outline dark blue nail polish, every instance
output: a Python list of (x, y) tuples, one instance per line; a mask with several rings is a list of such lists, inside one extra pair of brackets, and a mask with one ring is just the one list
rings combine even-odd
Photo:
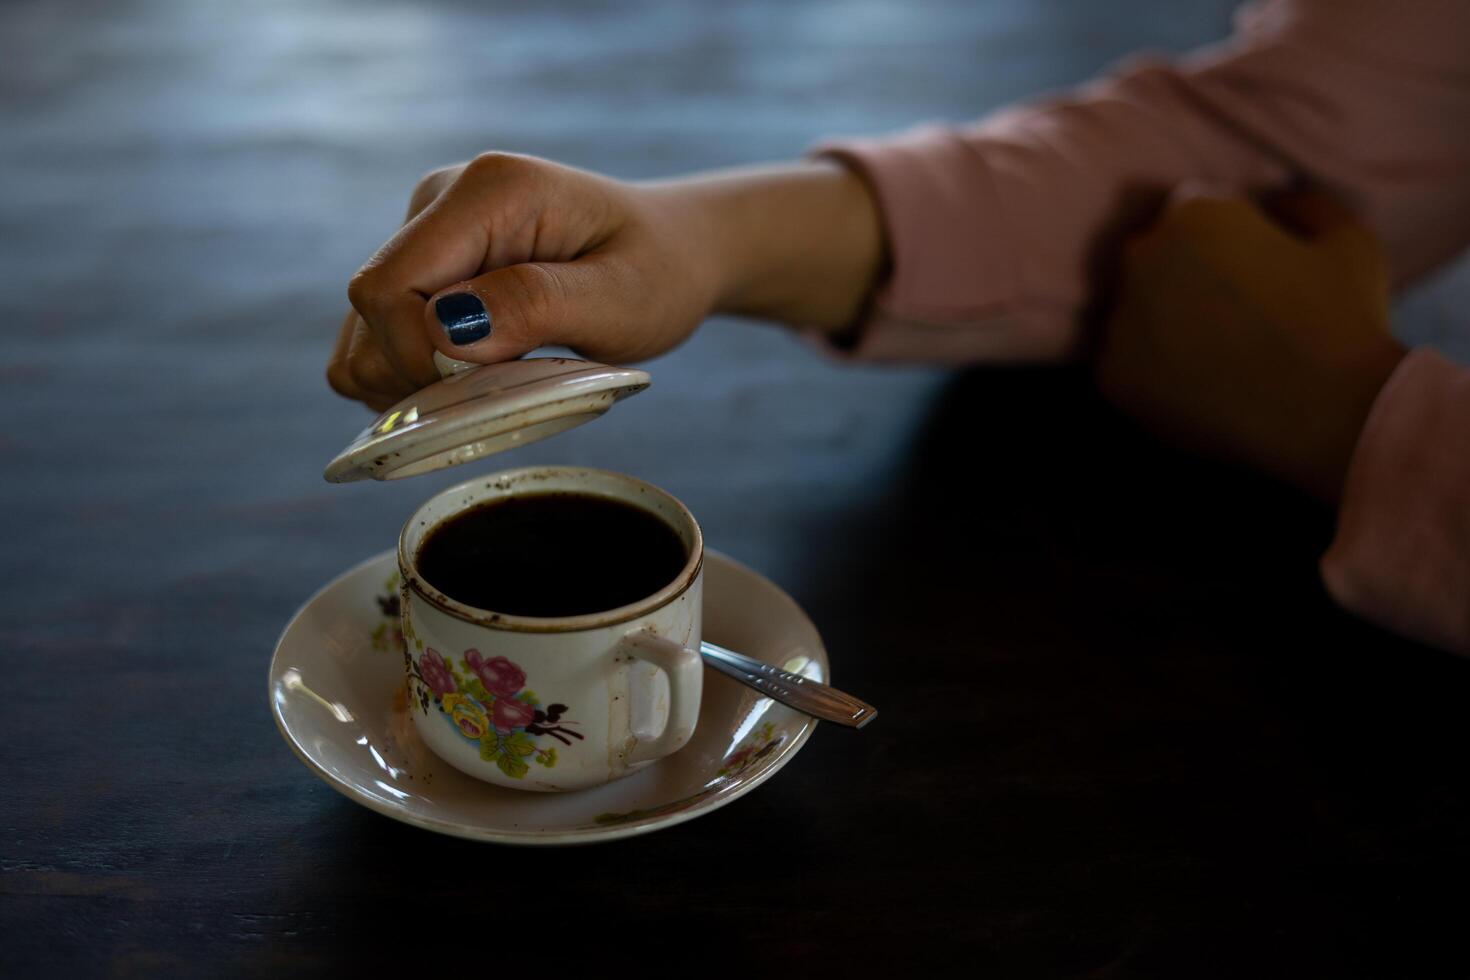
[(435, 303), (436, 314), (451, 342), (457, 346), (463, 346), (488, 337), (492, 328), (490, 316), (479, 298), (472, 293), (460, 292), (442, 296)]

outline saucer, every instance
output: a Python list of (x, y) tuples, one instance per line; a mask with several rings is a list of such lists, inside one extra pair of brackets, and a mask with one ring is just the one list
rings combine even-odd
[[(633, 836), (681, 823), (730, 803), (768, 780), (802, 748), (818, 722), (713, 671), (706, 671), (699, 721), (691, 741), (679, 751), (618, 782), (572, 793), (540, 794), (501, 788), (471, 778), (439, 760), (422, 742), (408, 716), (397, 603), (396, 555), (390, 549), (354, 567), (318, 591), (290, 620), (276, 646), (268, 677), (272, 714), (285, 741), (309, 769), (346, 797), (397, 820), (445, 834), (506, 844), (538, 845), (586, 843)], [(794, 600), (765, 578), (723, 555), (706, 550), (704, 638), (817, 681), (830, 683), (828, 660), (817, 630)]]

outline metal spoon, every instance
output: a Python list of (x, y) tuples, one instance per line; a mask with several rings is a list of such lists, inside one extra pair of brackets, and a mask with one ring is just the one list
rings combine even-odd
[(708, 642), (703, 642), (700, 651), (707, 665), (775, 700), (813, 717), (860, 729), (877, 716), (877, 710), (864, 702), (832, 687), (773, 666)]

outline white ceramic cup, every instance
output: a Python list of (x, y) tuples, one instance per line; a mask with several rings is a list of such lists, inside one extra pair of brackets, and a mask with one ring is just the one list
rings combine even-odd
[[(704, 543), (697, 521), (677, 499), (644, 481), (607, 471), (569, 467), (534, 467), (501, 472), (455, 486), (426, 501), (410, 518), (401, 532), (398, 553), (411, 716), (425, 744), (444, 761), (469, 775), (501, 786), (536, 791), (575, 790), (611, 782), (682, 748), (693, 734), (699, 712), (703, 671), (700, 655)], [(419, 575), (416, 559), (422, 543), (437, 525), (479, 504), (512, 496), (562, 492), (606, 497), (630, 504), (657, 516), (680, 536), (688, 557), (679, 574), (656, 593), (631, 604), (601, 612), (561, 618), (523, 617), (470, 607), (445, 595)], [(587, 552), (564, 555), (566, 563), (597, 561), (615, 569), (617, 556), (597, 552), (590, 544)]]

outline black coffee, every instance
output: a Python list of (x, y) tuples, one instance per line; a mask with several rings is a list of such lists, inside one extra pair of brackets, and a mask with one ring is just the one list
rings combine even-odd
[(646, 598), (675, 580), (688, 558), (682, 539), (666, 522), (643, 510), (608, 498), (576, 493), (547, 493), (512, 497), (475, 506), (435, 527), (418, 550), (417, 565), (425, 580), (450, 598), (477, 608), (517, 616), (544, 617), (572, 616), (609, 610)]

